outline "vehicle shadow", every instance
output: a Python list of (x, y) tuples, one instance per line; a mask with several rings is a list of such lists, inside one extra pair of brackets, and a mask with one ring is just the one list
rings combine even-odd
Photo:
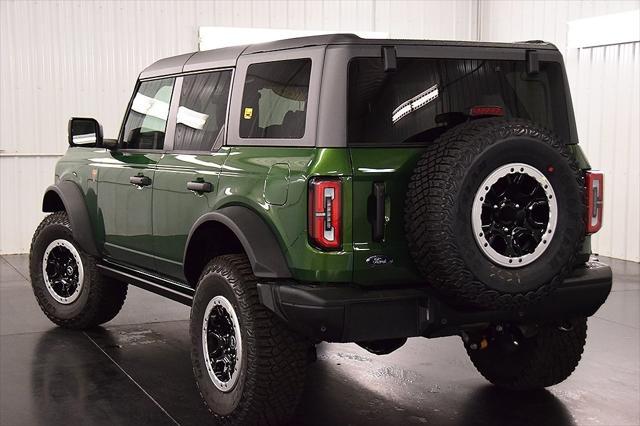
[(512, 425), (535, 426), (541, 425), (550, 426), (575, 426), (576, 424), (567, 408), (558, 398), (546, 389), (527, 392), (520, 392), (504, 390), (488, 384), (476, 389), (467, 399), (460, 411), (461, 415), (458, 424), (463, 425)]

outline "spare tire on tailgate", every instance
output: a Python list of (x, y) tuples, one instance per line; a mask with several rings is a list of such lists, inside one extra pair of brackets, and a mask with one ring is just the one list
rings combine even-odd
[(580, 251), (585, 236), (584, 217), (585, 208), (583, 176), (564, 143), (550, 131), (530, 121), (490, 118), (465, 123), (445, 133), (427, 149), (417, 164), (410, 182), (406, 201), (405, 224), (410, 251), (417, 266), (427, 282), (438, 290), (453, 304), (493, 309), (513, 309), (532, 303), (551, 293), (571, 271), (576, 254)]

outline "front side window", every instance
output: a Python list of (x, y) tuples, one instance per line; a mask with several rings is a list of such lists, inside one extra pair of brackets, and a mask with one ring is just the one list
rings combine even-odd
[(306, 114), (308, 99), (311, 65), (311, 59), (294, 59), (281, 61), (253, 64), (248, 67), (243, 94), (240, 114), (240, 138), (248, 138), (301, 139), (305, 132)]
[(182, 87), (179, 106), (176, 117), (176, 124), (174, 150), (203, 151), (210, 151), (216, 147), (221, 146), (224, 132), (225, 120), (231, 80), (231, 70), (221, 71), (185, 76)]
[(141, 82), (133, 100), (124, 128), (122, 144), (122, 149), (135, 149), (154, 150), (163, 149), (166, 126), (174, 83), (174, 78), (163, 79)]

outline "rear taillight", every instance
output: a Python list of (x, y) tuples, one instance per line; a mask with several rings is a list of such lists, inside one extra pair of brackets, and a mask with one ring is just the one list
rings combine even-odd
[(591, 234), (598, 232), (602, 226), (603, 210), (603, 189), (604, 177), (602, 172), (596, 171), (587, 171), (585, 175), (585, 182), (587, 195), (586, 198), (587, 205), (586, 226), (586, 233)]
[(309, 190), (309, 234), (310, 242), (315, 246), (321, 249), (332, 250), (340, 249), (342, 242), (341, 230), (342, 220), (342, 212), (341, 181), (337, 179), (321, 178), (314, 178), (310, 181)]

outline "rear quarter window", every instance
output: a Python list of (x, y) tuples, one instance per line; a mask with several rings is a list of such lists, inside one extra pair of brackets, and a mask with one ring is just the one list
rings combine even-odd
[(299, 139), (305, 134), (307, 108), (311, 67), (311, 59), (296, 59), (254, 64), (249, 65), (244, 86), (240, 116), (240, 138), (250, 138)]

